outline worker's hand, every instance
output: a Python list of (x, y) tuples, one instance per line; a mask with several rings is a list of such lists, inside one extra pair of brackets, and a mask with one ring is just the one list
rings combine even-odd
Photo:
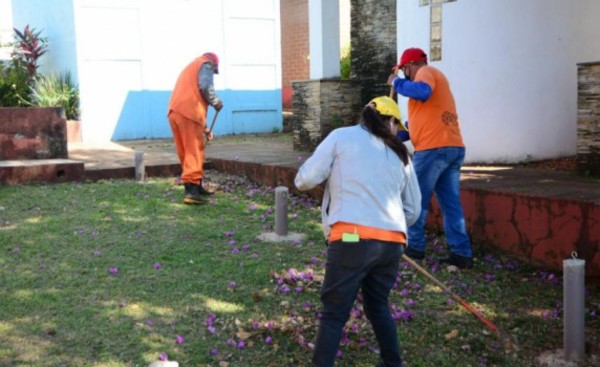
[(219, 100), (215, 106), (214, 104), (214, 108), (216, 111), (220, 111), (223, 107), (223, 104), (221, 100)]
[(208, 128), (206, 128), (204, 132), (206, 136), (207, 140), (208, 141), (214, 140), (213, 139), (214, 137), (212, 131)]
[(390, 74), (387, 81), (387, 85), (392, 86), (393, 86), (394, 81), (397, 77), (397, 75), (395, 74)]

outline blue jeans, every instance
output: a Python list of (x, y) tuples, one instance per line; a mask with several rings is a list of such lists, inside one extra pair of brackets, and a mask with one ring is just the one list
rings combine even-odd
[(396, 326), (388, 307), (388, 300), (389, 294), (395, 282), (403, 249), (401, 244), (372, 240), (362, 240), (357, 243), (332, 242), (328, 248), (325, 276), (321, 292), (321, 298), (323, 305), (313, 358), (313, 366), (333, 366), (343, 330), (360, 288), (362, 290), (365, 314), (371, 323), (381, 351), (380, 355), (385, 366), (402, 366)]
[(426, 247), (425, 232), (425, 225), (428, 214), (431, 197), (434, 192), (442, 212), (445, 235), (451, 253), (465, 257), (472, 257), (471, 241), (467, 233), (464, 216), (460, 199), (460, 169), (465, 157), (465, 148), (457, 147), (444, 147), (428, 150), (415, 152), (413, 162), (422, 196), (422, 209), (419, 219), (408, 230), (408, 238), (409, 246), (418, 251), (424, 252)]

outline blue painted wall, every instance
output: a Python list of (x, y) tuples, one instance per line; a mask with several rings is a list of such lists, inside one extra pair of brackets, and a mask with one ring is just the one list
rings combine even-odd
[[(214, 135), (222, 135), (260, 133), (270, 133), (275, 130), (282, 131), (282, 119), (281, 90), (265, 91), (239, 90), (228, 90), (226, 91), (217, 91), (218, 96), (223, 99), (224, 107), (220, 112), (214, 126)], [(172, 138), (170, 126), (166, 116), (171, 91), (130, 91), (127, 96), (116, 125), (111, 140), (115, 141), (124, 140)], [(210, 107), (207, 119), (208, 126), (212, 121), (215, 111)]]

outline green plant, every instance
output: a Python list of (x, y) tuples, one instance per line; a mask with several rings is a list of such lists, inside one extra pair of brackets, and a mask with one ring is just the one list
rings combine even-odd
[(29, 98), (30, 91), (28, 81), (28, 75), (25, 69), (17, 65), (12, 61), (7, 64), (0, 62), (0, 107), (19, 107), (25, 105), (25, 103)]
[(348, 45), (344, 47), (343, 47), (341, 55), (340, 65), (341, 73), (341, 78), (344, 79), (349, 79), (350, 77), (351, 65), (351, 47), (352, 46)]
[(47, 51), (47, 39), (40, 36), (41, 32), (31, 28), (27, 25), (22, 32), (13, 28), (15, 41), (6, 45), (13, 48), (10, 61), (6, 63), (0, 63), (0, 106), (5, 107), (20, 107), (30, 105), (31, 91), (31, 87), (34, 83), (37, 75), (38, 63), (39, 58)]
[(65, 72), (67, 73), (58, 75), (53, 73), (47, 76), (39, 76), (36, 80), (34, 86), (31, 87), (31, 101), (29, 105), (41, 107), (60, 107), (64, 108), (67, 120), (75, 120), (79, 119), (79, 92), (77, 87), (72, 83), (70, 72)]
[(41, 31), (37, 31), (33, 28), (31, 28), (27, 24), (22, 32), (15, 28), (13, 28), (15, 35), (14, 50), (12, 54), (13, 60), (24, 65), (31, 81), (36, 77), (37, 73), (39, 58), (47, 52), (47, 38), (41, 37)]

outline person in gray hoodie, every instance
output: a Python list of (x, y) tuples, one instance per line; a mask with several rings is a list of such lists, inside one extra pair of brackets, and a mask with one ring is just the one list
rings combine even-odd
[(396, 278), (401, 257), (405, 247), (407, 227), (418, 219), (421, 209), (421, 195), (417, 178), (406, 148), (396, 136), (397, 129), (402, 127), (398, 105), (393, 99), (386, 96), (375, 98), (364, 107), (359, 125), (335, 129), (319, 144), (314, 153), (299, 169), (295, 179), (295, 186), (300, 190), (309, 190), (327, 180), (322, 205), (323, 230), (328, 244), (325, 275), (321, 291), (322, 310), (312, 362), (314, 366), (333, 366), (344, 327), (359, 291), (362, 291), (365, 314), (370, 321), (381, 350), (379, 366), (401, 366), (402, 362), (396, 327), (389, 310), (388, 297)]

